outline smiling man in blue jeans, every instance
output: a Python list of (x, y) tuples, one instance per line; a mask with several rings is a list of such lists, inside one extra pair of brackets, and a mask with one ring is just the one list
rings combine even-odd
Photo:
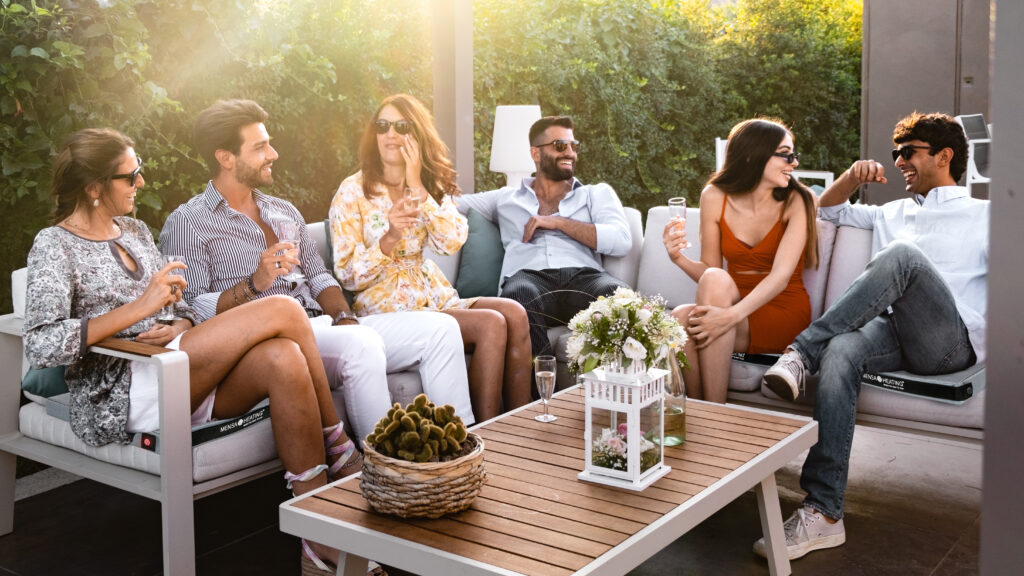
[[(911, 197), (876, 206), (848, 203), (849, 196), (864, 182), (886, 182), (882, 165), (871, 160), (855, 162), (821, 197), (819, 217), (832, 223), (873, 230), (873, 257), (866, 269), (826, 312), (801, 333), (764, 377), (765, 384), (781, 397), (792, 400), (802, 391), (805, 372), (820, 373), (813, 416), (819, 423), (819, 442), (811, 448), (802, 470), (801, 485), (807, 494), (802, 506), (784, 523), (790, 560), (817, 549), (839, 546), (846, 541), (842, 519), (861, 376), (866, 372), (905, 370), (926, 376), (960, 371), (984, 359), (989, 217), (989, 201), (970, 198), (966, 188), (955, 185), (966, 169), (967, 143), (961, 126), (946, 114), (913, 114), (900, 121), (894, 131), (893, 160), (903, 175)], [(764, 557), (766, 551), (763, 538), (754, 544), (754, 551)]]

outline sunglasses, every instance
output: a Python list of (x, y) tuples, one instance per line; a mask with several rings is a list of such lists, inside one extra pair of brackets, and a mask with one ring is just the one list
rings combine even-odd
[(902, 157), (905, 161), (909, 161), (917, 149), (925, 149), (934, 152), (938, 149), (928, 146), (907, 145), (900, 148), (893, 149), (891, 152), (893, 161), (896, 162), (899, 157)]
[(540, 148), (547, 146), (552, 146), (555, 150), (555, 151), (560, 153), (565, 151), (568, 147), (572, 148), (573, 152), (578, 152), (580, 147), (580, 142), (576, 140), (567, 140), (559, 139), (548, 143), (535, 146), (535, 147)]
[(382, 135), (387, 133), (393, 125), (396, 134), (405, 135), (410, 133), (412, 129), (412, 123), (406, 120), (389, 121), (384, 119), (378, 119), (373, 123), (378, 134)]
[(800, 153), (795, 152), (785, 153), (777, 152), (772, 154), (773, 156), (782, 158), (789, 164), (793, 164), (794, 162), (799, 160), (801, 156)]
[(133, 171), (129, 173), (116, 174), (109, 177), (110, 180), (123, 179), (128, 180), (131, 187), (135, 187), (137, 183), (138, 177), (141, 173), (143, 168), (141, 157), (137, 156), (138, 167)]

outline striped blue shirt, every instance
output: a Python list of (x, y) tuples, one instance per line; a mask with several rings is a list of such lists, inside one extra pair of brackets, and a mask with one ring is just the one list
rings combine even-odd
[[(222, 290), (227, 290), (254, 272), (267, 245), (263, 233), (257, 224), (247, 216), (231, 208), (210, 181), (204, 191), (173, 211), (165, 222), (159, 240), (161, 251), (165, 254), (181, 255), (187, 267), (183, 274), (188, 284), (183, 296), (194, 308), (202, 321), (214, 317)], [(307, 282), (295, 285), (278, 276), (269, 289), (261, 293), (261, 297), (280, 294), (293, 296), (307, 310), (322, 311), (316, 299), (324, 289), (340, 286), (325, 266), (314, 241), (307, 233), (303, 217), (293, 205), (285, 200), (264, 194), (255, 189), (251, 192), (264, 222), (271, 223), (274, 219), (287, 218), (303, 223), (299, 247), (301, 265), (294, 270), (306, 274)]]

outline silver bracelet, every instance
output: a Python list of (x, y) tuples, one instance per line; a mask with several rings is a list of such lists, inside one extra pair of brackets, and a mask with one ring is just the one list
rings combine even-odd
[(335, 325), (339, 322), (345, 320), (355, 320), (358, 324), (358, 318), (353, 312), (349, 311), (343, 311), (335, 316), (333, 320), (333, 324)]

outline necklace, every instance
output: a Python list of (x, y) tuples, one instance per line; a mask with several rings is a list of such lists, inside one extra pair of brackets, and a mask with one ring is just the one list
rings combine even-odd
[(96, 234), (94, 233), (86, 227), (77, 224), (72, 221), (70, 216), (63, 221), (63, 222), (69, 226), (83, 233), (85, 236), (100, 237), (108, 236), (112, 238), (118, 235), (120, 230), (116, 223), (112, 223), (112, 228), (108, 228), (103, 234)]

